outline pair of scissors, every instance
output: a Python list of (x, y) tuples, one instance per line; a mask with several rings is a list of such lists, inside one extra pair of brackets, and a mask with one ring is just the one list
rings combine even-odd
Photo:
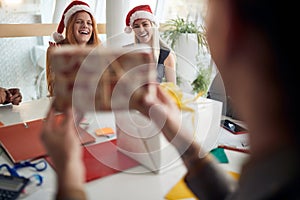
[[(37, 171), (40, 172), (46, 170), (47, 166), (47, 162), (44, 160), (39, 160), (41, 161), (33, 162), (27, 161), (23, 161), (14, 165), (15, 166), (11, 167), (7, 164), (1, 164), (0, 167), (0, 171), (2, 168), (6, 168), (6, 170), (12, 175), (10, 176), (21, 177), (18, 173), (17, 170), (22, 168), (29, 167), (33, 168)], [(28, 178), (34, 178), (36, 181), (37, 179), (37, 185), (42, 185), (43, 181), (43, 179), (41, 175), (37, 174), (34, 174)]]
[(47, 164), (45, 160), (40, 160), (36, 162), (24, 161), (20, 162), (14, 165), (13, 168), (15, 170), (17, 170), (21, 168), (29, 167), (33, 168), (37, 171), (39, 172), (43, 171), (47, 168)]

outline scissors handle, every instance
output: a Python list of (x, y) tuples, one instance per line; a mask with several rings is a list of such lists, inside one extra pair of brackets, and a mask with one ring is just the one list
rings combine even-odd
[(47, 167), (47, 162), (45, 160), (41, 160), (39, 161), (34, 163), (34, 168), (38, 171), (44, 171)]
[(0, 171), (2, 168), (6, 168), (6, 169), (11, 175), (12, 176), (19, 177), (19, 175), (16, 170), (10, 167), (9, 165), (5, 164), (1, 164), (0, 167)]
[(24, 161), (19, 163), (15, 165), (14, 164), (14, 169), (16, 170), (22, 168), (29, 167), (33, 167), (35, 170), (41, 172), (39, 171), (43, 171), (47, 168), (47, 164), (45, 160), (41, 160), (36, 162)]

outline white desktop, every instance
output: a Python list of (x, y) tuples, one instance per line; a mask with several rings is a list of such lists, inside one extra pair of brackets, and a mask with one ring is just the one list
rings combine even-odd
[[(187, 170), (179, 159), (173, 166), (160, 173), (153, 173), (148, 168), (141, 165), (130, 169), (125, 172), (121, 172), (94, 180), (86, 183), (86, 191), (89, 199), (92, 200), (100, 199), (117, 200), (121, 199), (144, 200), (164, 200), (166, 195), (173, 186), (183, 177)], [(0, 121), (5, 125), (10, 125), (38, 119), (45, 117), (52, 99), (46, 98), (22, 103), (18, 106), (7, 105), (5, 106), (0, 106)], [(23, 195), (18, 199), (31, 200), (53, 200), (56, 189), (56, 176), (52, 167), (48, 164), (48, 168), (44, 171), (38, 173), (44, 177), (43, 185), (36, 188), (31, 188), (28, 194)], [(96, 137), (96, 142), (104, 142), (115, 138), (97, 137), (95, 136), (94, 131), (95, 130), (102, 127), (112, 127), (116, 133), (115, 118), (113, 112), (100, 112), (98, 113), (89, 114), (85, 117), (89, 123), (88, 132), (89, 132)], [(248, 154), (233, 151), (225, 150), (229, 163), (219, 165), (226, 170), (239, 173), (242, 165), (248, 157)], [(0, 158), (0, 163), (12, 164), (4, 152), (1, 151)], [(23, 168), (18, 173), (25, 176), (32, 174), (32, 170)]]

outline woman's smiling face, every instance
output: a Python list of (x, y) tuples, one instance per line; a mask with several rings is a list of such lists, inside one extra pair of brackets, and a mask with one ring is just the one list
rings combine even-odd
[(92, 20), (90, 16), (87, 12), (84, 11), (76, 13), (75, 19), (75, 23), (73, 27), (74, 36), (76, 40), (79, 45), (85, 45), (90, 39), (92, 35), (93, 29), (93, 24)]
[(132, 27), (134, 31), (136, 37), (140, 43), (145, 43), (150, 45), (151, 43), (152, 38), (153, 34), (152, 24), (149, 20), (145, 19), (139, 19), (134, 22)]

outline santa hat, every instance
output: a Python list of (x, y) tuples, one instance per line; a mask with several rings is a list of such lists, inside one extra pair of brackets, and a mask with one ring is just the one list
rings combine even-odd
[(54, 32), (52, 35), (55, 42), (59, 42), (63, 40), (64, 38), (64, 36), (62, 34), (64, 30), (65, 26), (66, 27), (69, 20), (72, 15), (79, 11), (85, 11), (91, 14), (93, 16), (92, 11), (88, 4), (82, 1), (72, 1), (64, 11), (60, 22), (57, 29), (57, 32)]
[(142, 5), (134, 7), (132, 10), (131, 10), (128, 12), (125, 23), (126, 23), (126, 26), (124, 30), (127, 33), (131, 33), (133, 24), (137, 19), (147, 19), (155, 23), (156, 26), (158, 27), (159, 24), (156, 18), (153, 14), (151, 9), (149, 5)]

